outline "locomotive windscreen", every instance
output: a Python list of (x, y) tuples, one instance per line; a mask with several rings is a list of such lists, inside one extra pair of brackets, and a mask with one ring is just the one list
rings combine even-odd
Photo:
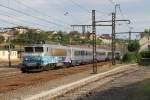
[(25, 47), (25, 52), (33, 52), (33, 47)]
[(43, 47), (35, 47), (35, 52), (43, 52)]

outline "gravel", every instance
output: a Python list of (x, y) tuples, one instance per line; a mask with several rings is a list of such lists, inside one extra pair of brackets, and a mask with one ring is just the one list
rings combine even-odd
[[(34, 95), (42, 92), (45, 91), (55, 88), (61, 85), (67, 84), (84, 78), (92, 75), (91, 72), (91, 65), (84, 65), (86, 66), (81, 66), (69, 68), (56, 70), (52, 70), (47, 72), (36, 73), (32, 74), (23, 74), (16, 76), (13, 77), (5, 80), (0, 80), (0, 100), (20, 100), (24, 98), (29, 97), (32, 95)], [(111, 69), (115, 67), (116, 66), (111, 67), (107, 64), (105, 62), (105, 66), (103, 66), (103, 67), (99, 65), (98, 70), (98, 72), (103, 72)]]

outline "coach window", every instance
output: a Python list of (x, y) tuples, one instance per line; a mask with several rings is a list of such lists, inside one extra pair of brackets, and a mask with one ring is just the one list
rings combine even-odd
[(75, 51), (75, 56), (79, 56), (80, 55), (80, 51)]
[(43, 52), (43, 47), (35, 47), (35, 52)]
[(83, 55), (83, 51), (79, 51), (81, 52), (81, 57)]

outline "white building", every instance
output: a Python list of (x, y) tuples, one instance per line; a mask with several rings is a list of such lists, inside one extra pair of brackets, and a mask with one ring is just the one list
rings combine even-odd
[[(0, 61), (8, 61), (9, 55), (9, 54), (8, 50), (4, 49), (0, 49)], [(17, 50), (11, 50), (10, 55), (11, 62), (12, 61), (19, 61), (18, 52)]]
[(150, 43), (150, 37), (145, 33), (144, 35), (144, 32), (141, 36), (141, 38), (139, 42), (140, 44), (140, 51), (145, 51), (150, 50), (150, 45), (149, 47)]
[(99, 39), (101, 39), (104, 45), (105, 44), (111, 44), (112, 42), (112, 37), (108, 34), (101, 34), (103, 35), (99, 36)]

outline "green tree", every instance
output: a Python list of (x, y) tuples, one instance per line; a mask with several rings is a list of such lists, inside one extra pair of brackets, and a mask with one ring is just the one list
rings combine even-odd
[(128, 51), (133, 52), (138, 52), (140, 48), (140, 46), (139, 41), (135, 40), (131, 42), (128, 46)]
[(3, 36), (0, 36), (0, 43), (3, 43), (5, 39), (4, 38)]
[(62, 40), (62, 44), (66, 45), (69, 44), (69, 35), (67, 34), (63, 34)]
[(129, 52), (124, 55), (122, 60), (124, 61), (122, 62), (129, 63), (137, 63), (139, 59), (139, 54), (138, 54), (135, 52)]
[(31, 31), (29, 31), (29, 32), (21, 34), (18, 35), (16, 39), (12, 40), (12, 43), (22, 45), (28, 44), (32, 44), (37, 43), (41, 41), (48, 41), (49, 39), (48, 38), (48, 34), (44, 32), (38, 33)]
[(61, 43), (62, 42), (63, 34), (60, 30), (58, 33), (57, 31), (57, 34), (52, 35), (51, 40), (54, 42)]
[(150, 38), (150, 29), (145, 29), (145, 32), (148, 37), (149, 40)]
[(71, 31), (69, 34), (69, 40), (70, 44), (80, 44), (81, 42), (81, 34), (77, 31)]
[(102, 40), (98, 38), (96, 40), (96, 44), (99, 45), (102, 43)]

